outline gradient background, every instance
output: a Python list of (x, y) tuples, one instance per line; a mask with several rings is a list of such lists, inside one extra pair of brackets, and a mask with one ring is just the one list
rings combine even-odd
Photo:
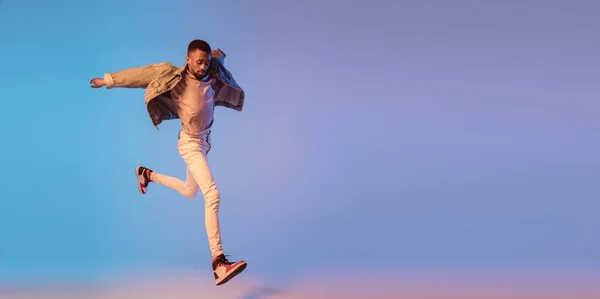
[(162, 61), (182, 65), (188, 41), (199, 37), (228, 53), (226, 65), (247, 94), (243, 113), (218, 107), (209, 162), (222, 195), (220, 218), (225, 251), (235, 260), (244, 259), (250, 264), (245, 276), (263, 279), (276, 286), (294, 278), (345, 270), (378, 274), (398, 271), (468, 273), (501, 271), (505, 273), (539, 272), (580, 273), (600, 270), (599, 208), (600, 94), (600, 4), (593, 1), (324, 1), (165, 1), (106, 0), (98, 2), (5, 0), (0, 3), (0, 85), (2, 92), (0, 239), (0, 282), (64, 280), (87, 281), (153, 269), (192, 269), (210, 274), (210, 257), (204, 228), (203, 197), (190, 201), (171, 190), (153, 184), (146, 196), (139, 195), (133, 171), (137, 163), (183, 179), (185, 166), (176, 149), (179, 121), (166, 121), (157, 132), (145, 111), (142, 89), (90, 89), (88, 81), (105, 73)]

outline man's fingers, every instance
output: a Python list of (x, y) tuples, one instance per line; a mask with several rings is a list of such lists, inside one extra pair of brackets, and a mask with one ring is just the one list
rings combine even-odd
[(100, 84), (97, 84), (95, 79), (91, 79), (93, 80), (90, 80), (90, 84), (92, 88), (99, 88), (100, 86)]

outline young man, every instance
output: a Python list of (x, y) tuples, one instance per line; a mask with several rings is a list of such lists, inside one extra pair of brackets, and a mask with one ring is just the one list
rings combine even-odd
[(218, 216), (220, 195), (207, 162), (207, 155), (211, 148), (210, 138), (214, 107), (222, 106), (241, 111), (244, 103), (244, 93), (224, 66), (225, 53), (219, 49), (212, 51), (209, 44), (202, 40), (193, 40), (188, 46), (186, 64), (178, 68), (168, 63), (158, 63), (105, 74), (103, 78), (95, 78), (90, 81), (92, 89), (104, 86), (108, 89), (116, 87), (135, 88), (145, 88), (145, 101), (148, 113), (156, 129), (163, 120), (179, 119), (183, 125), (179, 133), (178, 146), (179, 152), (188, 167), (185, 181), (159, 173), (142, 166), (137, 166), (135, 170), (139, 190), (142, 194), (146, 194), (149, 182), (154, 182), (172, 188), (190, 199), (194, 197), (199, 188), (205, 200), (205, 225), (211, 252), (213, 259), (212, 264), (216, 285), (222, 285), (243, 271), (247, 265), (244, 261), (234, 262), (227, 261), (222, 248)]

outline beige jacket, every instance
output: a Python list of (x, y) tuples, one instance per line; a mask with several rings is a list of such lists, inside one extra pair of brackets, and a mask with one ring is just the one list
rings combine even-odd
[[(127, 69), (111, 73), (104, 74), (104, 78), (107, 89), (118, 87), (131, 88), (144, 88), (146, 89), (144, 98), (147, 110), (154, 126), (157, 128), (162, 121), (172, 119), (179, 119), (177, 112), (177, 105), (168, 93), (182, 78), (182, 73), (185, 69), (185, 65), (178, 67), (166, 62), (161, 62), (140, 67)], [(212, 60), (208, 71), (209, 75), (214, 78), (212, 86), (215, 92), (214, 101), (216, 106), (224, 106), (238, 111), (242, 111), (245, 93), (239, 86), (231, 74), (224, 66), (224, 57), (219, 50), (212, 50)]]

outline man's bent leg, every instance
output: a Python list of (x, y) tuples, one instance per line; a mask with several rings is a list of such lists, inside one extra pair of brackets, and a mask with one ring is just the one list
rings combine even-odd
[(184, 196), (190, 199), (194, 198), (196, 195), (198, 190), (198, 186), (193, 176), (188, 167), (186, 171), (186, 180), (185, 182), (177, 178), (169, 176), (152, 171), (150, 177), (151, 181), (155, 182), (175, 190)]

